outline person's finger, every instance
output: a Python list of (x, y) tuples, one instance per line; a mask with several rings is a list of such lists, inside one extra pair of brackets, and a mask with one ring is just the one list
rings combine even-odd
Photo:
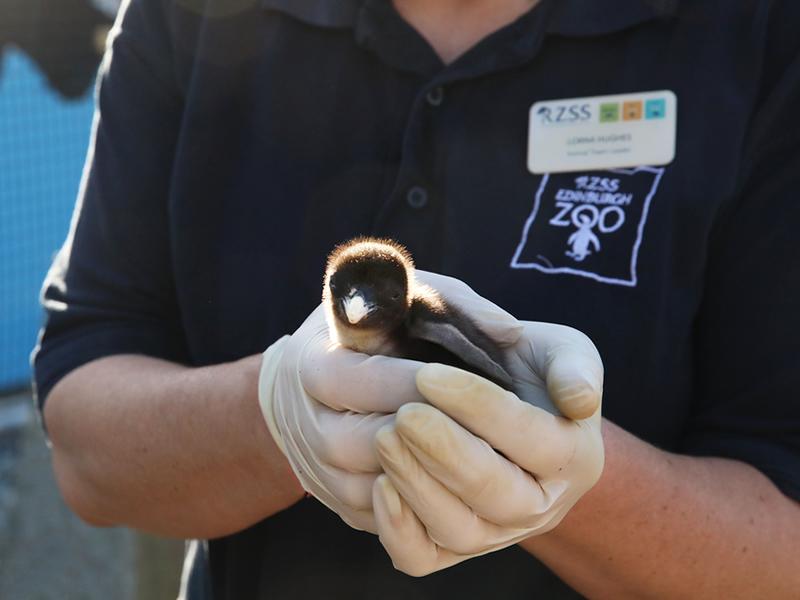
[[(496, 452), (491, 446), (462, 427), (452, 419), (432, 406), (420, 404), (410, 404), (400, 409), (394, 427), (410, 453), (422, 466), (426, 475), (442, 485), (471, 509), (462, 511), (460, 521), (478, 530), (474, 535), (468, 530), (462, 534), (472, 539), (483, 539), (493, 546), (500, 540), (508, 537), (508, 528), (530, 527), (533, 519), (550, 508), (559, 495), (547, 493), (532, 475)], [(400, 472), (410, 460), (395, 450), (393, 455), (403, 457), (396, 466), (386, 459), (385, 452), (379, 445), (379, 455), (385, 471), (389, 474), (389, 466)], [(429, 521), (417, 508), (417, 504), (399, 483), (392, 478), (398, 490), (409, 502), (426, 525)], [(419, 494), (425, 478), (411, 470), (406, 477), (411, 480), (410, 487)], [(434, 509), (443, 514), (446, 509), (455, 514), (455, 508), (445, 507), (441, 501)], [(428, 494), (420, 504), (431, 505), (433, 494)], [(481, 549), (473, 547), (468, 550), (463, 546), (453, 549), (473, 553)], [(504, 531), (496, 531), (495, 525), (503, 525)], [(435, 486), (428, 483), (426, 487), (435, 490)], [(477, 519), (480, 527), (471, 523)], [(486, 521), (492, 522), (492, 526), (485, 526)]]
[(417, 270), (416, 277), (419, 282), (432, 288), (438, 292), (445, 301), (461, 311), (475, 323), (478, 327), (498, 344), (502, 346), (510, 346), (517, 342), (523, 330), (523, 324), (509, 313), (487, 299), (479, 295), (461, 280), (435, 273)]
[(573, 419), (586, 419), (597, 413), (601, 403), (604, 371), (601, 357), (591, 340), (583, 333), (570, 327), (549, 323), (529, 322), (525, 324), (527, 338), (531, 340), (531, 355), (535, 363), (534, 368), (544, 379), (551, 399), (564, 416)]
[(312, 401), (310, 409), (313, 413), (313, 419), (298, 419), (297, 424), (304, 439), (316, 457), (322, 462), (351, 473), (376, 473), (381, 471), (374, 444), (375, 434), (380, 428), (393, 421), (394, 414), (340, 412), (333, 410), (322, 404)]
[[(367, 511), (371, 509), (371, 488), (378, 474), (356, 474), (348, 473), (332, 467), (320, 469), (318, 475), (320, 486), (309, 492), (338, 513), (348, 513), (354, 511)], [(346, 506), (346, 510), (341, 509)]]
[(420, 391), (429, 402), (525, 470), (534, 475), (550, 475), (567, 465), (574, 454), (579, 433), (577, 425), (569, 419), (557, 416), (521, 400), (512, 393), (481, 377), (454, 367), (437, 364), (429, 364), (420, 369), (417, 375), (417, 384)]
[(358, 530), (367, 532), (372, 534), (377, 535), (378, 531), (373, 510), (371, 508), (364, 510), (352, 510), (342, 513), (337, 513), (341, 520), (352, 528)]
[(373, 487), (373, 502), (376, 526), (380, 540), (390, 557), (396, 569), (415, 577), (420, 577), (453, 565), (468, 558), (439, 547), (429, 538), (425, 528), (394, 487), (386, 475), (382, 475), (377, 478)]
[(326, 330), (318, 335), (306, 345), (300, 358), (300, 380), (304, 388), (313, 398), (335, 410), (365, 413), (393, 413), (403, 404), (410, 401), (423, 401), (415, 385), (415, 375), (422, 363), (410, 360), (383, 356), (371, 356), (352, 351), (338, 344), (329, 343)]
[[(301, 435), (283, 437), (288, 452), (295, 458), (291, 465), (306, 490), (339, 514), (341, 505), (358, 510), (370, 509), (372, 483), (377, 473), (352, 473), (323, 462), (314, 453), (307, 439)], [(287, 415), (278, 412), (275, 419), (293, 418), (291, 414)]]
[(376, 437), (376, 444), (383, 468), (393, 485), (424, 525), (431, 540), (440, 546), (461, 554), (478, 554), (504, 537), (507, 530), (501, 530), (494, 524), (486, 521), (470, 509), (463, 501), (425, 470), (402, 440), (392, 426), (382, 428)]
[[(350, 510), (361, 511), (371, 509), (371, 488), (377, 473), (351, 473), (329, 466), (321, 467), (317, 464), (317, 486), (308, 491), (324, 503), (330, 507), (336, 506), (336, 513), (346, 512)], [(347, 511), (341, 511), (342, 506), (347, 507)]]

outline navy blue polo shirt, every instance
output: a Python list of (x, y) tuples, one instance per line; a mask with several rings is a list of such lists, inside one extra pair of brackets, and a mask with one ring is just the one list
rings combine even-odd
[[(115, 353), (142, 353), (192, 365), (221, 363), (261, 351), (280, 336), (292, 332), (319, 301), (325, 257), (334, 244), (358, 234), (389, 236), (408, 246), (421, 268), (456, 276), (518, 317), (569, 324), (592, 336), (606, 363), (605, 415), (632, 433), (668, 451), (741, 459), (761, 470), (786, 494), (800, 500), (800, 265), (796, 251), (800, 221), (800, 6), (792, 0), (729, 2), (721, 0), (547, 0), (446, 66), (386, 0), (133, 0), (127, 8), (101, 73), (96, 130), (72, 230), (43, 290), (49, 319), (34, 363), (40, 401), (63, 375), (89, 360)], [(375, 537), (350, 529), (314, 500), (307, 500), (243, 532), (208, 543), (209, 579), (216, 598), (276, 597), (435, 598), (467, 593), (470, 598), (569, 597), (571, 592), (527, 553), (513, 547), (419, 580), (395, 572)], [(535, 176), (526, 168), (529, 109), (537, 101), (671, 89), (678, 99), (677, 154), (671, 165)]]

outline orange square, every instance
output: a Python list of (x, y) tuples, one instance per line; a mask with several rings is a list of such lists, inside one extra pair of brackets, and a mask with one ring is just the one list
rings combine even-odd
[(643, 101), (633, 101), (629, 102), (623, 102), (623, 120), (629, 121), (632, 120), (641, 120), (643, 115)]

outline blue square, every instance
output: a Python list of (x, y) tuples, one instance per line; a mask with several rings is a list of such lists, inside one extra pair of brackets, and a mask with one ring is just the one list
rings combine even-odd
[(645, 110), (645, 119), (660, 119), (665, 118), (666, 112), (666, 100), (662, 98), (646, 101)]

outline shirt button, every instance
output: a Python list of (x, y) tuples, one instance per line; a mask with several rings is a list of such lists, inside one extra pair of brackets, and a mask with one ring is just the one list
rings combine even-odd
[(408, 190), (406, 198), (408, 204), (411, 208), (420, 209), (426, 206), (428, 202), (428, 192), (423, 188), (419, 186), (413, 186)]
[(429, 90), (426, 95), (426, 100), (430, 106), (439, 106), (443, 102), (444, 96), (444, 92), (443, 87), (438, 86)]

